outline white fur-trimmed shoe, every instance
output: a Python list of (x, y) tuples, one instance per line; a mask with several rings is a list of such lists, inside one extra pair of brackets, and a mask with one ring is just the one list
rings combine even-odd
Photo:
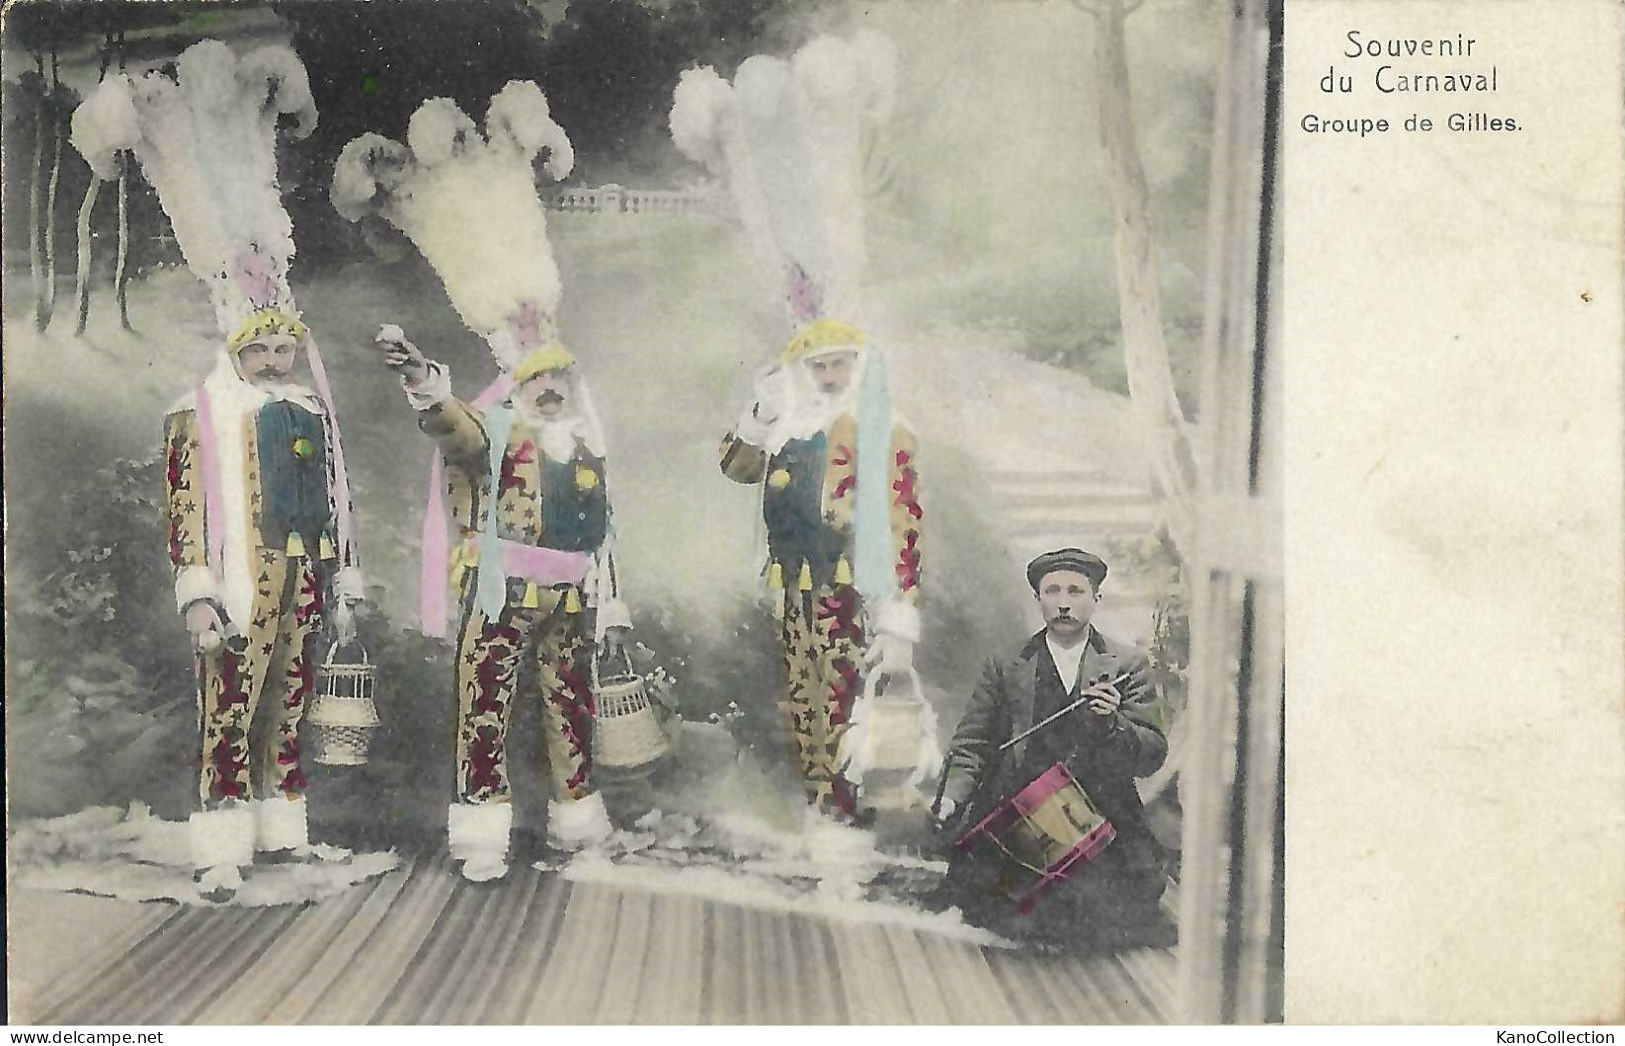
[(280, 796), (273, 798), (255, 801), (253, 805), (256, 825), (255, 849), (260, 852), (299, 851), (308, 849), (308, 832), (307, 803), (304, 796), (292, 797)]
[(513, 813), (511, 803), (453, 803), (448, 808), (448, 842), (453, 858), (462, 862), (461, 873), (465, 879), (477, 882), (489, 881), (504, 876), (508, 870), (507, 856)]
[(189, 820), (188, 832), (192, 859), (200, 892), (211, 899), (226, 899), (242, 885), (240, 868), (251, 863), (254, 857), (255, 821), (253, 811), (247, 803), (193, 813)]
[(594, 793), (583, 798), (572, 800), (550, 800), (548, 808), (547, 843), (554, 849), (572, 852), (606, 842), (612, 836), (614, 829), (609, 819), (601, 793)]

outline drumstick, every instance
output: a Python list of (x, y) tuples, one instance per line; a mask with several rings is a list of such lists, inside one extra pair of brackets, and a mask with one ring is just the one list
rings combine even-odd
[[(1013, 737), (1002, 745), (996, 750), (1002, 752), (1050, 723), (1058, 719), (1093, 699), (1092, 697), (1080, 697), (1078, 700), (1047, 717), (1027, 730)], [(1106, 684), (1115, 687), (1129, 678), (1129, 673), (1125, 673)]]
[(943, 767), (930, 809), (932, 818), (937, 817), (945, 791), (948, 776), (951, 766), (951, 752), (943, 760)]

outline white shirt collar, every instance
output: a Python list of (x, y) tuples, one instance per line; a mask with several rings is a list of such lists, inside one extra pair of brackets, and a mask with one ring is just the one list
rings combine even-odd
[(1060, 676), (1065, 692), (1070, 693), (1075, 689), (1081, 669), (1081, 663), (1094, 629), (1090, 625), (1079, 642), (1072, 647), (1063, 647), (1046, 629), (1045, 640), (1054, 664)]

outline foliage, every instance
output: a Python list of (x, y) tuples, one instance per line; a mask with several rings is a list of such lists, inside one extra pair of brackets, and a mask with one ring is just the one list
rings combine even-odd
[(8, 664), (8, 741), (12, 810), (27, 814), (57, 814), (95, 802), (123, 803), (132, 793), (143, 795), (162, 813), (178, 815), (189, 805), (187, 782), (171, 769), (189, 763), (193, 728), (191, 667), (184, 636), (173, 607), (160, 506), (161, 474), (157, 461), (118, 460), (103, 468), (66, 478), (61, 495), (68, 505), (57, 559), (44, 562), (18, 562), (13, 556), (8, 621), (13, 650), (28, 651), (27, 660)]
[(1164, 530), (1160, 530), (1134, 541), (1103, 542), (1100, 552), (1118, 574), (1139, 578), (1146, 588), (1157, 595), (1151, 639), (1146, 647), (1153, 681), (1162, 692), (1170, 722), (1182, 714), (1188, 704), (1188, 682), (1190, 663), (1190, 606), (1183, 575), (1184, 564)]

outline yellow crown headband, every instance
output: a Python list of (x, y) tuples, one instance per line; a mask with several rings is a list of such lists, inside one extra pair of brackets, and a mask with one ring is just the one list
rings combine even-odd
[(308, 327), (298, 318), (275, 307), (270, 307), (257, 310), (250, 314), (227, 342), (229, 350), (235, 354), (247, 345), (263, 337), (284, 333), (302, 341), (308, 333)]
[(529, 379), (547, 371), (562, 370), (575, 366), (577, 361), (573, 354), (561, 344), (555, 342), (532, 350), (513, 368), (512, 377), (516, 385), (521, 385)]
[(813, 322), (796, 334), (787, 345), (782, 354), (781, 361), (788, 363), (808, 358), (825, 349), (849, 348), (854, 351), (867, 342), (863, 332), (853, 324), (830, 318), (823, 318)]

